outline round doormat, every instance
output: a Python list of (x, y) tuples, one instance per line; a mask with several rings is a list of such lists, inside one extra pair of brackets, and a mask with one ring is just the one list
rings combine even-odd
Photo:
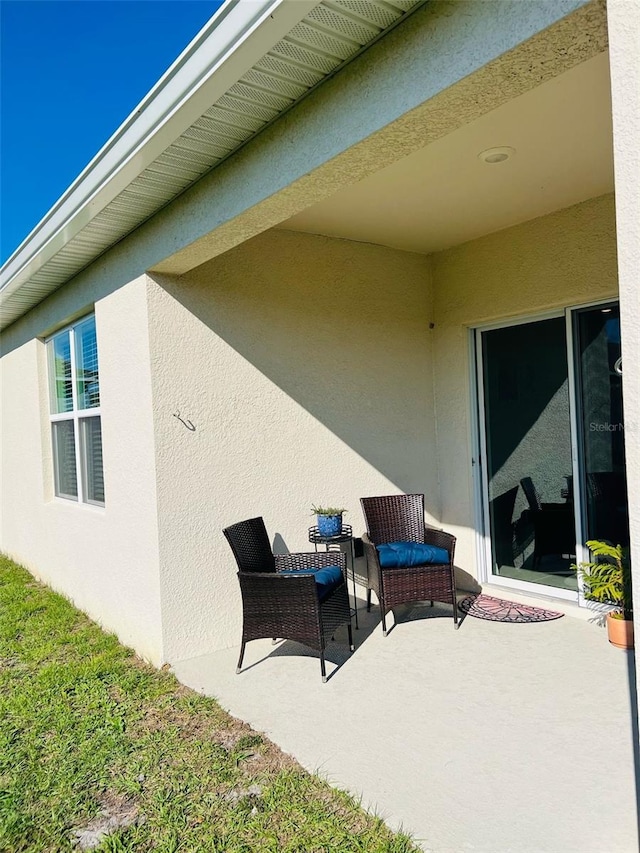
[(511, 623), (526, 623), (550, 621), (563, 617), (562, 613), (522, 604), (497, 598), (483, 594), (476, 596), (469, 596), (458, 604), (463, 613), (476, 618), (492, 621)]

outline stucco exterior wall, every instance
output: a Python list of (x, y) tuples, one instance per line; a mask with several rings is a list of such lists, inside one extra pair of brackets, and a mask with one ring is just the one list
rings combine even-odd
[[(67, 289), (55, 295), (2, 336), (2, 510), (0, 548), (42, 579), (155, 664), (162, 661), (160, 617), (154, 446), (151, 413), (149, 352), (147, 328), (146, 282), (145, 276), (95, 302), (100, 378), (105, 494), (104, 509), (54, 497), (46, 356), (44, 336), (93, 308), (80, 289), (73, 294)], [(38, 328), (40, 336), (22, 340)]]
[[(155, 662), (185, 658), (238, 640), (240, 620), (237, 580), (221, 527), (252, 514), (263, 514), (278, 547), (307, 548), (310, 502), (344, 503), (357, 533), (363, 526), (358, 497), (388, 491), (425, 491), (429, 517), (459, 534), (458, 564), (473, 571), (473, 519), (470, 478), (468, 325), (615, 293), (615, 248), (612, 199), (599, 199), (429, 258), (379, 247), (265, 229), (332, 192), (387, 164), (605, 48), (604, 3), (549, 2), (526, 5), (461, 3), (430, 4), (236, 154), (10, 328), (3, 342), (2, 483), (2, 547)], [(107, 509), (81, 508), (53, 498), (44, 347), (40, 338), (95, 304), (98, 323)], [(181, 272), (224, 251), (182, 277), (144, 277), (145, 268)], [(363, 92), (376, 93), (374, 110)], [(424, 54), (425, 32), (432, 48)]]
[(477, 577), (475, 552), (472, 447), (472, 396), (469, 340), (471, 328), (482, 324), (617, 296), (615, 209), (613, 195), (606, 195), (433, 255), (434, 317), (434, 354), (437, 425), (437, 452), (440, 468), (441, 523), (458, 537), (456, 563)]
[(475, 557), (473, 484), (471, 458), (471, 400), (469, 328), (479, 324), (617, 296), (614, 197), (605, 196), (429, 257), (346, 241), (281, 231), (265, 233), (180, 278), (160, 277), (149, 285), (150, 327), (155, 434), (157, 447), (163, 639), (166, 660), (175, 661), (238, 642), (241, 612), (235, 565), (221, 528), (243, 518), (263, 514), (275, 549), (306, 550), (311, 502), (342, 504), (351, 510), (346, 519), (359, 534), (364, 528), (358, 499), (365, 494), (424, 491), (429, 519), (458, 535), (457, 560), (461, 585), (479, 575)]
[(158, 485), (164, 642), (167, 661), (183, 659), (239, 642), (241, 611), (235, 564), (221, 529), (229, 524), (262, 514), (276, 549), (310, 550), (306, 530), (315, 522), (309, 511), (313, 502), (348, 507), (346, 519), (358, 535), (365, 529), (358, 499), (364, 495), (409, 491), (425, 492), (431, 518), (439, 515), (432, 392), (431, 299), (429, 260), (423, 256), (347, 241), (278, 231), (261, 235), (179, 279), (159, 279), (149, 294)]

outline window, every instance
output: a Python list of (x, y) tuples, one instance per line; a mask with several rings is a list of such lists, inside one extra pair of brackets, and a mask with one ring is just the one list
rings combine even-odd
[(98, 361), (95, 317), (91, 315), (50, 338), (47, 343), (49, 373), (51, 422), (54, 468), (55, 494), (60, 497), (96, 505), (104, 505), (104, 494)]

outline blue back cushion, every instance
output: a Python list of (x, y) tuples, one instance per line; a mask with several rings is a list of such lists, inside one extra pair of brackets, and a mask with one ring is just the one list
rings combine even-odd
[(303, 574), (313, 574), (315, 579), (318, 593), (320, 601), (324, 601), (343, 580), (342, 572), (339, 566), (326, 566), (328, 567), (312, 568), (302, 570), (286, 570), (279, 573), (280, 575), (293, 576)]
[(377, 549), (381, 568), (407, 567), (420, 566), (427, 564), (435, 564), (440, 565), (449, 563), (449, 555), (446, 549), (423, 543), (409, 542), (395, 542), (378, 545)]

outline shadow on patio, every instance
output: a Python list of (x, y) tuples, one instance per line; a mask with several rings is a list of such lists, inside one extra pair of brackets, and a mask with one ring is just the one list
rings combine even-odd
[(398, 625), (383, 639), (377, 606), (368, 615), (361, 601), (359, 632), (355, 630), (356, 652), (350, 657), (343, 628), (327, 651), (331, 679), (322, 685), (315, 654), (292, 642), (255, 641), (247, 646), (246, 670), (235, 676), (236, 647), (176, 664), (173, 669), (181, 682), (217, 698), (228, 711), (260, 730), (309, 769), (362, 798), (363, 805), (380, 813), (394, 829), (402, 825), (429, 851), (441, 853), (465, 850), (522, 853), (617, 852), (637, 850), (635, 787), (627, 654), (609, 645), (601, 628), (570, 616), (540, 624), (502, 624), (466, 617), (459, 631), (454, 631), (447, 606), (416, 605), (398, 610)]

